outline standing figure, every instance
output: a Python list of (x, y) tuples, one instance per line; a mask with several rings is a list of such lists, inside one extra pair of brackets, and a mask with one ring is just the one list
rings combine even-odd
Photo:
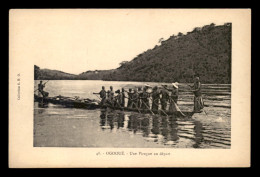
[(112, 105), (111, 97), (110, 90), (106, 90), (108, 91), (105, 93), (107, 93), (107, 97), (106, 102), (107, 104)]
[(138, 90), (137, 94), (138, 92), (138, 103), (137, 104), (138, 108), (141, 108), (142, 101), (141, 100), (142, 95), (143, 97), (143, 92), (142, 87), (139, 87)]
[(130, 108), (131, 108), (132, 104), (132, 97), (133, 95), (132, 90), (130, 87), (128, 93), (127, 91), (128, 97), (128, 102), (127, 107)]
[(138, 95), (138, 93), (136, 88), (135, 87), (134, 92), (132, 96), (132, 103), (131, 108), (137, 108), (138, 109), (139, 93)]
[(45, 84), (46, 83), (42, 84), (42, 81), (40, 81), (40, 84), (39, 82), (38, 87), (39, 95), (42, 95), (44, 97), (42, 98), (48, 97), (49, 93), (44, 91), (43, 88), (44, 90)]
[(122, 103), (122, 95), (119, 88), (115, 93), (117, 93), (117, 97), (116, 95), (115, 98), (114, 106), (116, 106), (119, 107), (117, 106), (121, 107)]
[(157, 86), (156, 85), (153, 89), (152, 94), (152, 110), (158, 111), (159, 105), (160, 93)]
[(173, 87), (171, 95), (171, 97), (176, 104), (177, 104), (178, 100), (178, 94), (179, 96), (178, 87), (179, 83), (177, 82), (173, 83), (172, 82)]
[(110, 99), (112, 105), (114, 106), (114, 101), (115, 103), (114, 97), (114, 93), (113, 88), (114, 87), (110, 86), (110, 91), (109, 95)]
[(101, 103), (99, 103), (103, 106), (105, 104), (106, 100), (106, 93), (105, 88), (106, 87), (102, 86), (102, 90), (98, 93), (92, 93), (95, 94), (99, 94), (99, 95), (101, 99)]
[(202, 110), (204, 107), (204, 103), (202, 97), (201, 88), (201, 84), (199, 80), (199, 76), (197, 76), (194, 78), (194, 82), (193, 86), (189, 85), (193, 90), (192, 90), (194, 94), (194, 111), (195, 113), (199, 113), (203, 111)]
[(38, 91), (39, 95), (38, 93), (39, 96), (43, 96), (43, 92), (44, 86), (42, 83), (42, 81), (40, 81), (40, 83), (38, 85)]
[(141, 101), (142, 102), (141, 107), (143, 109), (150, 109), (149, 100), (149, 93), (147, 91), (147, 87), (144, 87), (142, 94)]
[(122, 97), (121, 107), (125, 107), (125, 100), (126, 96), (125, 95), (125, 91), (123, 87), (122, 89), (122, 93), (121, 91)]
[(175, 112), (177, 111), (176, 104), (177, 106), (178, 96), (178, 82), (174, 82), (176, 83), (172, 83), (173, 87), (171, 91), (170, 101), (169, 112)]
[(169, 98), (169, 91), (167, 89), (167, 85), (162, 85), (163, 87), (160, 93), (161, 93), (162, 96), (160, 101), (161, 101), (162, 110), (164, 110), (165, 111), (167, 107), (167, 105)]

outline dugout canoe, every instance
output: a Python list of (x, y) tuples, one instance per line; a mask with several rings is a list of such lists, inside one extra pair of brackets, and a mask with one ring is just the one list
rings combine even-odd
[(139, 109), (133, 108), (122, 107), (116, 106), (112, 106), (106, 105), (104, 106), (100, 105), (100, 101), (93, 99), (79, 99), (71, 97), (58, 96), (52, 97), (47, 97), (43, 99), (43, 98), (37, 95), (34, 95), (34, 101), (43, 104), (51, 103), (54, 104), (62, 105), (66, 107), (76, 108), (89, 109), (104, 109), (108, 108), (116, 110), (127, 111), (138, 112), (144, 114), (152, 114), (152, 112), (155, 114), (164, 116), (169, 115), (171, 115), (177, 117), (190, 118), (195, 113), (193, 112), (182, 112), (185, 116), (182, 115), (181, 112), (174, 112), (158, 110), (153, 110), (145, 109), (137, 108)]

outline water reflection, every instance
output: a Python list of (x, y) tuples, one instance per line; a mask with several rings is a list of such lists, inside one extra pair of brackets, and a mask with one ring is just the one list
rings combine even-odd
[[(100, 113), (100, 125), (102, 130), (109, 129), (113, 130), (114, 129), (121, 129), (119, 128), (125, 129), (129, 132), (131, 132), (134, 134), (141, 134), (146, 140), (163, 144), (168, 145), (172, 145), (176, 144), (179, 139), (178, 132), (178, 124), (175, 118), (171, 117), (154, 116), (137, 114), (133, 113), (126, 114), (122, 112), (109, 111), (104, 109)], [(201, 140), (199, 138), (201, 134), (201, 127), (200, 129), (198, 120), (194, 129), (197, 140)], [(199, 141), (195, 141), (195, 146), (199, 145)], [(187, 130), (183, 130), (184, 132)]]
[(33, 110), (38, 112), (36, 113), (38, 114), (42, 114), (46, 111), (45, 110), (44, 108), (48, 108), (48, 104), (35, 102), (34, 104), (37, 104), (36, 108), (38, 108)]
[(177, 130), (178, 124), (177, 125), (176, 121), (170, 121), (169, 126), (170, 126), (170, 130), (169, 135), (170, 133), (170, 139), (168, 140), (173, 141), (177, 141), (179, 138), (177, 134), (178, 132), (178, 128)]
[(195, 126), (194, 127), (195, 136), (194, 141), (195, 139), (195, 144), (192, 146), (195, 148), (199, 148), (201, 143), (203, 140), (203, 136), (202, 131), (203, 127), (201, 122), (197, 121), (194, 121)]
[(109, 121), (108, 120), (107, 111), (105, 110), (101, 110), (100, 119), (100, 125), (102, 129), (102, 130), (107, 129), (111, 129), (114, 127), (112, 126), (111, 128)]
[(105, 126), (107, 126), (107, 116), (106, 118), (107, 114), (106, 116), (106, 111), (104, 110), (99, 111), (101, 112), (100, 117), (100, 125), (103, 130), (104, 125)]
[(212, 128), (207, 125), (203, 125), (200, 121), (194, 120), (177, 120), (173, 117), (145, 115), (136, 113), (130, 113), (111, 111), (103, 109), (100, 113), (100, 125), (103, 130), (108, 129), (116, 131), (116, 130), (121, 129), (126, 131), (135, 135), (140, 135), (147, 141), (158, 143), (166, 146), (175, 147), (183, 147), (180, 145), (182, 141), (183, 142), (191, 141), (191, 147), (196, 148), (202, 148), (207, 144), (211, 144), (216, 147), (220, 147), (219, 143), (226, 145), (230, 145), (230, 139), (226, 139), (227, 143), (218, 141), (215, 137), (212, 137), (209, 142), (209, 138), (205, 139), (204, 136), (209, 137), (213, 135), (212, 131), (207, 131)]
[(108, 112), (110, 111), (104, 110), (99, 111), (101, 112), (100, 117), (100, 125), (103, 131), (105, 129), (109, 129), (113, 130), (115, 128), (120, 129), (118, 128), (123, 128), (125, 123), (125, 114), (122, 112), (116, 113), (112, 111)]
[[(63, 133), (67, 133), (68, 137), (75, 136), (71, 139), (79, 139), (70, 145), (68, 140), (68, 146), (81, 146), (80, 141), (83, 146), (98, 146), (103, 147), (116, 145), (114, 146), (119, 148), (119, 144), (128, 143), (127, 147), (143, 147), (149, 146), (139, 143), (145, 140), (153, 143), (146, 143), (151, 147), (157, 147), (152, 145), (155, 143), (166, 147), (187, 148), (230, 148), (231, 142), (231, 128), (230, 124), (231, 114), (231, 109), (212, 107), (207, 107), (208, 118), (203, 113), (188, 120), (177, 120), (172, 117), (146, 115), (136, 113), (102, 109), (90, 110), (67, 108), (60, 106), (49, 104), (39, 104), (35, 101), (34, 110), (34, 118), (36, 130), (40, 130), (48, 133), (50, 137), (50, 143), (53, 142), (53, 135), (56, 142), (58, 136), (66, 137)], [(83, 98), (98, 99), (92, 93), (100, 89), (103, 84), (106, 88), (113, 84), (115, 90), (121, 88), (132, 88), (144, 83), (122, 82), (86, 81), (49, 81), (45, 89), (50, 93), (50, 97), (59, 95), (72, 97), (77, 96)], [(230, 105), (230, 95), (211, 95), (204, 100), (209, 104), (225, 104)], [(189, 111), (189, 106), (192, 110), (192, 107), (181, 103), (192, 102), (193, 97), (191, 93), (182, 93), (181, 98), (180, 107), (185, 111)], [(73, 125), (78, 123), (77, 133), (73, 134), (73, 132), (57, 129), (57, 125), (63, 127)], [(46, 125), (42, 126), (38, 126), (39, 121), (46, 121)], [(103, 140), (104, 135), (111, 138), (107, 142)], [(42, 137), (42, 144), (46, 145), (46, 138)], [(53, 126), (54, 128), (53, 134), (50, 134), (49, 129)], [(230, 86), (221, 85), (226, 88), (230, 94)], [(91, 143), (89, 136), (97, 137)], [(37, 89), (38, 81), (35, 81), (35, 89)], [(85, 135), (86, 142), (83, 143), (84, 139), (83, 134)], [(87, 134), (81, 133), (81, 129), (83, 133), (87, 130)], [(153, 83), (155, 86), (159, 83)], [(209, 85), (210, 88), (215, 86)], [(57, 131), (62, 133), (57, 134)], [(97, 141), (100, 144), (96, 145)]]
[(38, 107), (41, 108), (48, 108), (48, 103), (43, 103), (45, 102), (41, 103), (43, 102), (36, 102), (38, 103)]
[(122, 112), (123, 113), (119, 113), (118, 118), (118, 122), (117, 120), (118, 124), (117, 123), (118, 127), (117, 125), (118, 130), (120, 127), (124, 127), (125, 114)]

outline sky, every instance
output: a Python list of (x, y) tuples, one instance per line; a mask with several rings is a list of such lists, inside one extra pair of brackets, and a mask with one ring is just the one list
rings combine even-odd
[(185, 34), (196, 27), (200, 27), (213, 23), (220, 25), (226, 23), (225, 19), (217, 20), (215, 13), (211, 15), (202, 10), (190, 10), (186, 11), (173, 9), (157, 10), (148, 9), (144, 10), (129, 9), (113, 10), (104, 9), (98, 10), (32, 10), (25, 13), (22, 11), (18, 11), (14, 19), (16, 30), (16, 37), (23, 41), (18, 45), (24, 45), (23, 50), (26, 50), (28, 54), (27, 58), (42, 69), (44, 68), (60, 70), (67, 73), (78, 74), (90, 70), (104, 70), (118, 68), (121, 61), (130, 61), (139, 54), (157, 45), (160, 38), (168, 39), (172, 34), (176, 35), (180, 32)]

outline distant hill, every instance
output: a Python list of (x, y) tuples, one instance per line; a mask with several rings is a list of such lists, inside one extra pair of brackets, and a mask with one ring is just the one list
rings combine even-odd
[(87, 71), (77, 75), (70, 74), (54, 70), (40, 69), (37, 65), (35, 73), (41, 73), (34, 77), (37, 79), (56, 79), (60, 80), (65, 79), (100, 80), (119, 81), (135, 81), (158, 82), (191, 82), (194, 74), (200, 75), (201, 81), (204, 83), (231, 83), (231, 36), (232, 26), (230, 22), (216, 27), (214, 23), (201, 27), (194, 28), (194, 30), (186, 34), (178, 33), (178, 35), (172, 35), (168, 40), (160, 39), (159, 44), (152, 49), (150, 49), (140, 54), (132, 60), (121, 62), (119, 68), (111, 70), (105, 70)]
[(135, 58), (128, 62), (123, 62), (120, 67), (110, 74), (105, 76), (104, 80), (144, 81), (165, 82), (191, 82), (194, 74), (200, 75), (202, 83), (231, 83), (231, 24), (229, 23), (219, 26), (215, 26), (214, 24), (208, 25), (201, 28), (195, 28), (192, 32), (188, 32), (185, 36), (181, 32), (176, 36), (172, 35), (168, 40), (161, 40), (161, 44), (140, 54)]
[(97, 70), (93, 71), (87, 71), (82, 73), (77, 76), (78, 79), (87, 80), (85, 79), (90, 80), (101, 80), (108, 75), (114, 72), (116, 70)]
[(37, 80), (72, 80), (76, 79), (77, 75), (71, 74), (56, 70), (44, 69), (40, 69), (38, 66), (34, 65), (34, 79)]
[(103, 70), (87, 71), (80, 74), (79, 75), (71, 74), (56, 70), (45, 69), (41, 69), (39, 66), (35, 65), (34, 66), (34, 79), (37, 80), (101, 80), (104, 76), (109, 74), (113, 72), (115, 70)]

